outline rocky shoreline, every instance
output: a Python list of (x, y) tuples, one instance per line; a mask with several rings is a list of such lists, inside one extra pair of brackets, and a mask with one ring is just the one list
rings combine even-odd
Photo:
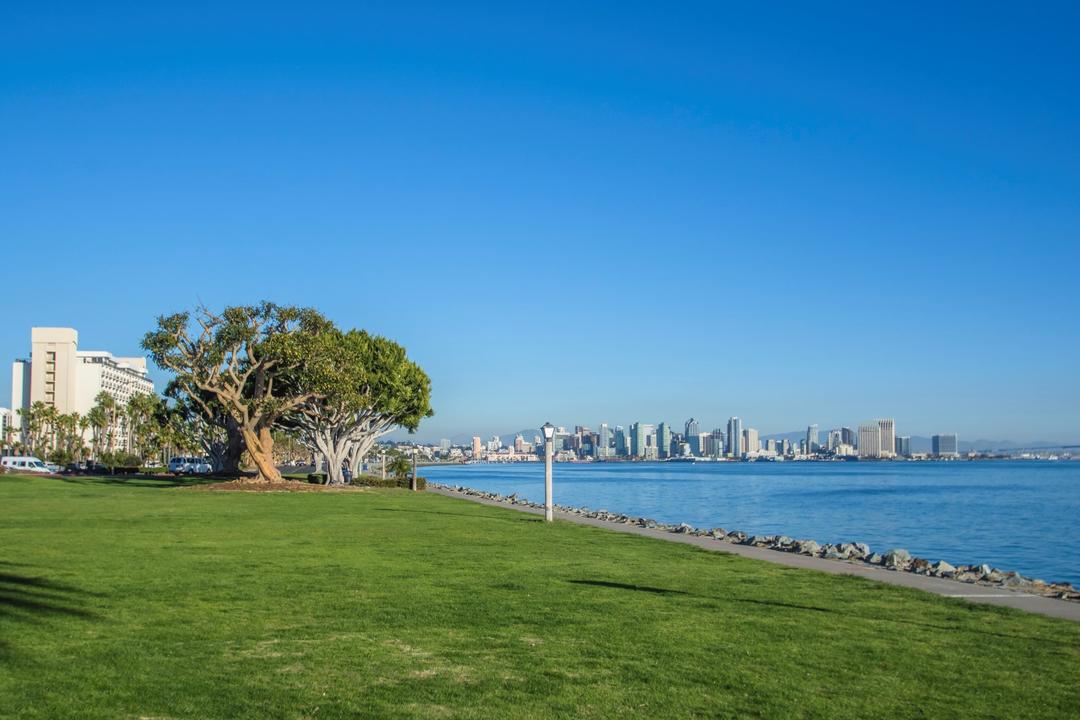
[[(630, 525), (678, 534), (712, 538), (717, 541), (852, 563), (866, 564), (900, 572), (907, 572), (957, 581), (963, 583), (1002, 587), (1052, 598), (1080, 602), (1080, 592), (1069, 583), (1053, 583), (1026, 577), (1017, 572), (1008, 572), (986, 565), (953, 565), (943, 560), (933, 561), (912, 556), (906, 549), (891, 549), (883, 553), (873, 552), (868, 545), (861, 543), (821, 544), (813, 540), (797, 539), (782, 535), (750, 535), (742, 531), (719, 528), (697, 528), (685, 523), (673, 524), (601, 510), (555, 505), (557, 511), (619, 525)], [(428, 483), (433, 487), (454, 493), (521, 507), (543, 509), (543, 505), (526, 500), (514, 494), (507, 496), (465, 487)]]

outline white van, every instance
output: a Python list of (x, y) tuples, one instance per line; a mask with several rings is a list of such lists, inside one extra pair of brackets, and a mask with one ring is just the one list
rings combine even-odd
[(52, 472), (43, 461), (36, 457), (30, 456), (6, 456), (0, 459), (0, 465), (9, 472), (20, 473), (37, 473), (48, 474)]
[(212, 467), (208, 459), (195, 457), (173, 457), (168, 464), (168, 471), (176, 475), (187, 474), (208, 474), (212, 471)]

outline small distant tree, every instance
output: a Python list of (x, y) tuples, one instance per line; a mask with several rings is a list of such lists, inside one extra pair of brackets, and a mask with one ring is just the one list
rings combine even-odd
[(293, 379), (302, 376), (313, 342), (333, 325), (315, 310), (264, 303), (256, 305), (228, 307), (219, 314), (201, 306), (194, 314), (184, 312), (158, 318), (157, 328), (144, 336), (143, 345), (158, 365), (175, 373), (177, 384), (193, 397), (200, 392), (212, 395), (238, 425), (246, 449), (258, 471), (258, 479), (270, 482), (281, 482), (282, 478), (274, 463), (272, 430), (279, 421), (316, 394)]
[(399, 479), (407, 479), (411, 472), (411, 463), (405, 456), (398, 456), (388, 464), (388, 469), (392, 476)]

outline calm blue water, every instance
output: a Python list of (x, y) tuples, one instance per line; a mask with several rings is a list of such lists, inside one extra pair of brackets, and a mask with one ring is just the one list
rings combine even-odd
[[(656, 463), (556, 464), (554, 470), (555, 503), (614, 511), (669, 522), (687, 522), (695, 526), (737, 529), (753, 534), (781, 534), (823, 542), (866, 541), (876, 551), (902, 546), (919, 557), (956, 563), (982, 562), (1046, 580), (1080, 582), (1080, 462), (995, 461), (936, 463)], [(423, 475), (436, 482), (508, 494), (514, 492), (530, 500), (543, 503), (543, 463), (511, 465), (436, 466), (424, 468)]]

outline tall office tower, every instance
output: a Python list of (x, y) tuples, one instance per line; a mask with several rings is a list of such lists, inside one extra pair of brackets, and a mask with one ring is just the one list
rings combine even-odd
[(857, 447), (857, 437), (855, 432), (851, 428), (845, 427), (840, 428), (841, 436), (841, 443), (849, 445), (853, 447)]
[(646, 435), (645, 426), (639, 422), (635, 422), (630, 427), (630, 457), (642, 458), (645, 456), (646, 442)]
[(725, 434), (722, 429), (716, 428), (709, 434), (707, 444), (707, 452), (710, 457), (722, 457), (725, 453)]
[(483, 453), (482, 441), (479, 436), (474, 436), (472, 439), (472, 455), (473, 459), (479, 459)]
[(880, 435), (881, 449), (882, 457), (891, 457), (894, 455), (895, 439), (895, 424), (893, 419), (879, 419), (878, 422), (881, 429)]
[(618, 424), (615, 428), (614, 435), (615, 453), (616, 457), (626, 457), (629, 453), (628, 441), (626, 433), (623, 427)]
[(959, 457), (958, 442), (958, 436), (955, 434), (932, 435), (932, 453), (935, 458)]
[(699, 434), (699, 423), (693, 418), (691, 418), (686, 421), (684, 431), (685, 429), (684, 436), (688, 442), (692, 442), (691, 438)]
[(757, 454), (760, 450), (760, 443), (758, 431), (753, 428), (747, 428), (744, 432), (744, 452), (748, 454)]
[(662, 422), (657, 426), (657, 442), (658, 458), (663, 459), (670, 457), (670, 451), (672, 440), (672, 433), (670, 428), (666, 423)]
[(860, 458), (880, 458), (884, 455), (882, 454), (881, 435), (881, 424), (876, 421), (859, 426), (859, 440), (858, 449)]
[(807, 452), (811, 454), (815, 452), (819, 447), (819, 432), (817, 424), (812, 424), (808, 426), (806, 433), (806, 440)]
[(494, 434), (491, 439), (487, 444), (489, 452), (498, 452), (502, 447), (502, 442), (500, 437)]
[(842, 431), (838, 429), (829, 430), (827, 444), (827, 448), (830, 452), (835, 451), (838, 446), (843, 443), (842, 436)]
[(766, 442), (766, 452), (771, 455), (776, 455), (778, 452), (778, 448), (776, 439), (769, 438)]
[(744, 452), (742, 444), (742, 423), (739, 418), (734, 416), (729, 419), (727, 428), (728, 448), (728, 455), (737, 458), (741, 458)]
[(897, 436), (895, 442), (895, 454), (900, 457), (911, 457), (911, 440), (910, 436)]
[(788, 456), (792, 455), (792, 444), (790, 439), (785, 438), (781, 440), (781, 451), (784, 456)]
[(611, 448), (612, 442), (612, 433), (608, 423), (601, 423), (599, 427), (597, 446), (599, 448), (598, 457), (606, 457), (609, 455), (607, 451)]
[(444, 438), (440, 440), (439, 446), (442, 453), (446, 453), (450, 450), (451, 446), (451, 440)]

